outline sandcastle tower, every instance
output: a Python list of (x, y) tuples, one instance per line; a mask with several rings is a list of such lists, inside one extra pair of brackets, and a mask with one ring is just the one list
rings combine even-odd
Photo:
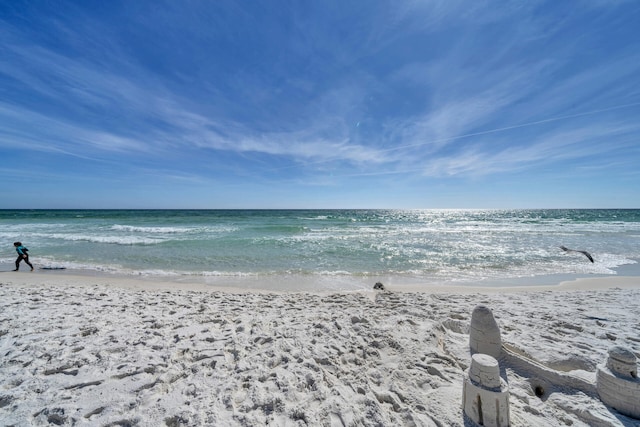
[(640, 379), (638, 379), (637, 364), (637, 359), (634, 353), (628, 349), (620, 346), (614, 346), (609, 350), (606, 364), (602, 364), (597, 367), (597, 391), (602, 401), (624, 415), (640, 419)]
[(507, 383), (501, 378), (498, 361), (491, 355), (477, 353), (472, 356), (471, 367), (464, 373), (463, 396), (463, 410), (467, 417), (478, 425), (492, 427), (502, 427), (509, 426), (509, 391)]
[(471, 354), (480, 353), (486, 354), (492, 356), (497, 359), (501, 354), (501, 340), (499, 328), (491, 310), (487, 307), (483, 305), (479, 305), (474, 308), (472, 314), (470, 328), (470, 339), (469, 343)]
[(479, 425), (493, 427), (502, 427), (509, 426), (509, 390), (506, 381), (501, 378), (499, 364), (497, 359), (501, 356), (502, 348), (499, 328), (491, 310), (483, 305), (479, 305), (472, 311), (469, 346), (472, 356), (471, 365), (464, 375), (463, 394), (463, 409), (466, 416), (472, 421)]

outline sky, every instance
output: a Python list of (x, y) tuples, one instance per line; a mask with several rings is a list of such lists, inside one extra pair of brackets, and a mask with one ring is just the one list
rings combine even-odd
[(0, 208), (214, 208), (640, 208), (640, 2), (634, 0), (518, 1), (401, 0), (243, 1), (222, 0), (0, 1)]

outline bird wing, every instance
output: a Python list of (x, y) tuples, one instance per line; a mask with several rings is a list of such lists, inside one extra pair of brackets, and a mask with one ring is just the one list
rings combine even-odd
[(592, 256), (586, 251), (577, 251), (583, 254), (593, 263), (594, 263), (594, 260)]
[(594, 259), (593, 258), (587, 251), (570, 249), (564, 246), (560, 246), (561, 249), (566, 252), (576, 252), (584, 254), (592, 263), (594, 263)]

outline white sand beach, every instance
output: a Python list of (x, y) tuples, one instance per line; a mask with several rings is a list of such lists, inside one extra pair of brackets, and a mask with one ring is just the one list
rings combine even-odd
[[(142, 281), (33, 272), (2, 273), (0, 277), (0, 424), (6, 426), (263, 426), (465, 426), (461, 403), (464, 370), (470, 365), (469, 332), (471, 313), (478, 303), (490, 307), (501, 329), (503, 343), (545, 367), (593, 384), (597, 365), (605, 361), (609, 347), (620, 344), (640, 356), (640, 280), (637, 276), (585, 279), (554, 286), (515, 288), (436, 288), (410, 292), (406, 289), (336, 294), (239, 292), (195, 285)], [(639, 426), (640, 420), (629, 418), (602, 403), (596, 393), (548, 383), (516, 366), (501, 366), (510, 390), (510, 417), (512, 426)]]

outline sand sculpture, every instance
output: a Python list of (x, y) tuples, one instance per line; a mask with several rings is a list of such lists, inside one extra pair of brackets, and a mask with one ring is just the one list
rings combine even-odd
[(470, 329), (470, 346), (471, 354), (480, 353), (489, 355), (498, 358), (501, 356), (501, 340), (499, 328), (491, 310), (487, 307), (483, 305), (477, 305), (472, 313)]
[(493, 427), (504, 427), (509, 425), (509, 390), (506, 381), (501, 378), (498, 361), (493, 357), (486, 354), (477, 353), (472, 356), (471, 367), (465, 371), (463, 389), (463, 408), (465, 415), (478, 425)]
[(500, 377), (499, 360), (506, 362), (511, 366), (540, 377), (555, 385), (575, 388), (590, 394), (596, 391), (602, 402), (623, 414), (640, 420), (640, 381), (637, 370), (637, 358), (631, 350), (620, 346), (613, 347), (609, 350), (607, 361), (597, 367), (596, 384), (563, 372), (558, 372), (522, 355), (516, 353), (502, 345), (499, 328), (491, 310), (482, 304), (473, 310), (471, 319), (469, 345), (472, 356), (471, 366), (465, 373), (463, 392), (463, 409), (465, 414), (478, 425), (491, 426), (507, 426), (509, 422), (508, 400), (509, 396), (507, 381)]
[(625, 347), (619, 346), (614, 346), (609, 351), (606, 363), (602, 364), (597, 367), (597, 390), (601, 400), (606, 404), (623, 414), (631, 417), (640, 419), (640, 383), (637, 372), (637, 359), (634, 353)]
[(499, 328), (491, 310), (483, 305), (479, 305), (472, 312), (469, 343), (472, 356), (471, 367), (465, 372), (463, 388), (463, 408), (465, 415), (478, 425), (497, 427), (509, 426), (509, 393), (508, 386), (505, 380), (501, 378), (498, 360), (502, 350), (500, 332)]

